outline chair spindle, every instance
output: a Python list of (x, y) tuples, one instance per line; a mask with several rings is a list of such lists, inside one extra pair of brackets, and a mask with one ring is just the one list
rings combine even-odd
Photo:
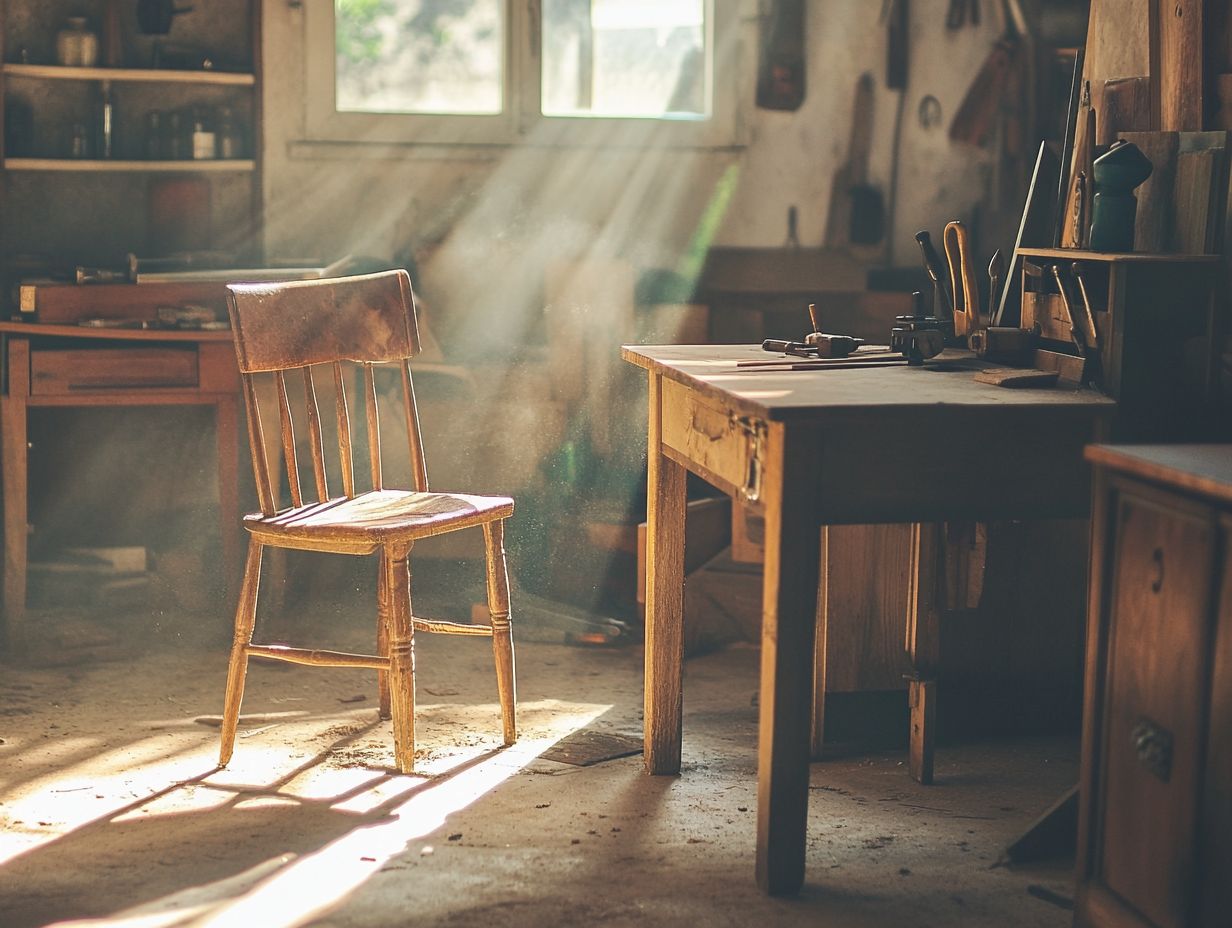
[(341, 362), (333, 362), (333, 368), (335, 388), (338, 446), (344, 494), (348, 498), (355, 498), (353, 459), (349, 415), (348, 411), (345, 384)]
[(407, 433), (413, 482), (415, 489), (419, 492), (428, 492), (429, 487), (425, 460), (409, 361), (403, 360), (401, 367)]
[(316, 396), (311, 366), (302, 367), (304, 382), (305, 403), (307, 412), (314, 478), (319, 502), (324, 502), (329, 499), (328, 484), (323, 447), (323, 438), (319, 407)]
[(273, 516), (276, 511), (276, 499), (272, 488), (267, 457), (265, 451), (264, 433), (258, 404), (252, 374), (242, 374), (250, 446), (254, 467), (254, 473), (259, 505), (264, 516)]
[(294, 427), (287, 393), (284, 373), (280, 370), (275, 372), (275, 381), (279, 407), (279, 414), (284, 457), (292, 506), (298, 508), (303, 504), (298, 471), (298, 464), (295, 448)]
[(382, 490), (383, 485), (380, 437), (376, 387), (374, 373), (374, 365), (370, 362), (363, 363), (369, 453), (372, 485), (374, 490)]

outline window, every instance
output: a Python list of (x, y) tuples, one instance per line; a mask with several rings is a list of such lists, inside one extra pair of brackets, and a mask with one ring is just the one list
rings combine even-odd
[(733, 143), (734, 87), (715, 78), (733, 73), (734, 15), (728, 0), (309, 0), (307, 13), (308, 132), (317, 138), (438, 143), (485, 143), (587, 141), (713, 145)]

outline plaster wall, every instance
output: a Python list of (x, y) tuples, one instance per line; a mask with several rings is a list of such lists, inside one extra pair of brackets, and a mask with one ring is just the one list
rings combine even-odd
[[(547, 260), (592, 254), (627, 258), (637, 267), (674, 267), (696, 232), (707, 205), (719, 198), (725, 206), (713, 245), (776, 247), (786, 240), (788, 207), (797, 206), (801, 244), (822, 245), (833, 174), (846, 160), (856, 82), (862, 71), (872, 71), (877, 83), (869, 180), (888, 194), (895, 168), (893, 137), (900, 93), (884, 89), (885, 27), (879, 21), (881, 4), (865, 0), (810, 0), (807, 15), (807, 96), (800, 110), (788, 113), (759, 110), (753, 104), (758, 18), (757, 0), (717, 0), (740, 3), (739, 86), (744, 145), (725, 150), (585, 150), (516, 146), (492, 152), (434, 151), (426, 146), (325, 145), (308, 140), (305, 117), (304, 9), (285, 0), (265, 0), (263, 22), (266, 237), (270, 253), (333, 256), (346, 252), (388, 256), (432, 252), (429, 273), (446, 300), (471, 302), (483, 292), (530, 293)], [(1003, 25), (990, 3), (979, 27), (945, 29), (946, 0), (920, 0), (912, 4), (910, 81), (903, 104), (894, 225), (888, 257), (898, 264), (915, 262), (913, 231), (968, 214), (988, 191), (992, 159), (988, 151), (950, 142), (945, 129)], [(940, 123), (926, 129), (916, 117), (920, 100), (928, 94), (941, 103)]]

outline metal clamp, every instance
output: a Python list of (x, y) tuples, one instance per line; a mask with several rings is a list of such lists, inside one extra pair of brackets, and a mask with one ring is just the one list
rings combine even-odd
[(748, 467), (744, 485), (738, 488), (738, 496), (741, 502), (756, 503), (760, 498), (764, 470), (763, 445), (767, 430), (766, 421), (756, 418), (731, 414), (730, 419), (731, 427), (743, 433), (750, 443)]

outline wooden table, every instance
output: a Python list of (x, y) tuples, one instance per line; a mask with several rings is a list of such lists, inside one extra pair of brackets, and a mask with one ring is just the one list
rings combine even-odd
[(894, 368), (769, 372), (737, 366), (740, 361), (770, 359), (758, 346), (624, 347), (623, 358), (649, 371), (649, 463), (645, 699), (645, 761), (648, 774), (678, 774), (681, 764), (683, 559), (686, 469), (764, 511), (765, 525), (756, 874), (761, 889), (773, 894), (794, 894), (803, 883), (812, 715), (823, 713), (824, 680), (814, 680), (816, 645), (824, 649), (825, 622), (816, 623), (821, 527), (828, 524), (919, 523), (907, 643), (917, 675), (911, 688), (913, 758), (924, 742), (937, 647), (936, 578), (933, 557), (942, 520), (982, 521), (1081, 517), (1089, 512), (1090, 476), (1081, 448), (1099, 435), (1116, 404), (1091, 390), (1065, 387), (1017, 391), (974, 382), (974, 360), (958, 357), (948, 368)]
[(239, 573), (238, 407), (240, 384), (231, 333), (92, 328), (32, 323), (0, 323), (6, 377), (0, 404), (0, 461), (3, 475), (4, 525), (4, 612), (8, 649), (23, 647), (26, 597), (28, 476), (27, 469), (27, 415), (29, 408), (112, 406), (206, 405), (214, 407), (217, 436), (217, 473), (223, 558), (228, 585)]

